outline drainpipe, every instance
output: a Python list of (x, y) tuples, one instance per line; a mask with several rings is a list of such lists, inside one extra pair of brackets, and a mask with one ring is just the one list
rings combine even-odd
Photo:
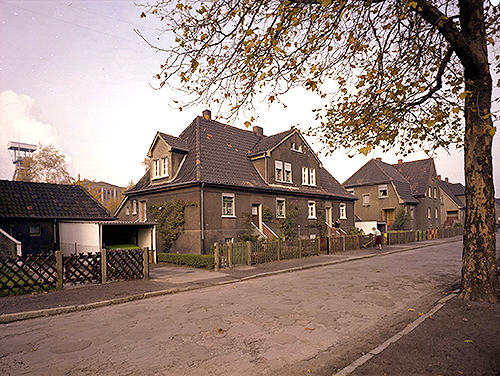
[(202, 252), (202, 254), (205, 254), (205, 228), (204, 207), (204, 183), (201, 184), (200, 197), (200, 211), (201, 231)]
[(57, 219), (54, 219), (53, 227), (53, 231), (54, 239), (53, 237), (54, 247), (54, 251), (60, 250), (60, 248), (58, 242), (58, 230)]

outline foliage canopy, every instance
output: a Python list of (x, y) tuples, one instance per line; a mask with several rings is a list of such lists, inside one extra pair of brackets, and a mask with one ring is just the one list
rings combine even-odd
[(65, 159), (65, 156), (51, 144), (47, 146), (39, 145), (38, 149), (30, 156), (26, 157), (23, 161), (21, 169), (17, 175), (15, 180), (22, 181), (62, 184), (70, 184), (73, 180), (68, 171), (68, 164)]

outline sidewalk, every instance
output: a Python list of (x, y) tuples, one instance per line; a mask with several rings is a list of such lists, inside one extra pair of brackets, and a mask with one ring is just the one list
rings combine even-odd
[(203, 288), (281, 273), (290, 272), (360, 259), (436, 245), (451, 242), (461, 241), (463, 237), (457, 237), (417, 242), (405, 244), (385, 246), (381, 253), (372, 248), (350, 251), (328, 255), (315, 256), (269, 263), (252, 266), (240, 266), (212, 271), (179, 266), (174, 266), (162, 264), (152, 265), (149, 280), (137, 280), (113, 282), (105, 284), (67, 286), (63, 290), (31, 295), (12, 296), (0, 298), (0, 324), (26, 319), (89, 309), (162, 295)]

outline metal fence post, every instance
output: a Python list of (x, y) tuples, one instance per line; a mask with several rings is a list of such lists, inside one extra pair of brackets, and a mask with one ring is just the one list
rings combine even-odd
[(280, 261), (281, 257), (281, 242), (279, 238), (277, 241), (277, 260)]
[(251, 241), (247, 241), (247, 265), (250, 266), (251, 266), (251, 257), (252, 253), (251, 250)]
[(55, 251), (56, 259), (56, 266), (57, 276), (56, 289), (60, 291), (63, 287), (63, 266), (64, 268), (63, 260), (62, 251)]
[(102, 249), (101, 252), (101, 283), (103, 283), (103, 284), (107, 282), (107, 256), (106, 249)]
[(300, 237), (299, 236), (298, 242), (299, 258), (303, 257), (302, 256), (302, 242)]
[(345, 252), (346, 250), (346, 241), (345, 236), (342, 236), (342, 251)]
[(219, 245), (217, 241), (214, 245), (215, 246), (214, 255), (214, 270), (217, 271), (219, 270)]
[(148, 247), (145, 247), (143, 250), (143, 270), (144, 278), (145, 280), (149, 280), (149, 251)]

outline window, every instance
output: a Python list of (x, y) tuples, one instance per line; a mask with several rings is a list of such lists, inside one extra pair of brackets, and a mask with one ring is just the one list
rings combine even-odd
[(430, 185), (428, 188), (428, 197), (431, 198), (432, 198), (432, 188)]
[(439, 215), (438, 209), (439, 208), (435, 208), (435, 219), (438, 219), (438, 213)]
[(428, 219), (431, 219), (431, 209), (432, 208), (428, 207), (427, 214)]
[(340, 213), (339, 218), (342, 219), (347, 219), (346, 210), (346, 205), (345, 203), (341, 203), (339, 206)]
[(440, 201), (441, 205), (444, 205), (444, 196), (445, 195), (441, 194)]
[(168, 176), (168, 161), (167, 156), (163, 158), (153, 160), (153, 178), (157, 178), (164, 177)]
[(146, 201), (141, 201), (139, 204), (139, 221), (143, 222), (147, 221), (147, 212)]
[(137, 213), (137, 200), (133, 200), (132, 211), (132, 215), (136, 215)]
[(291, 145), (291, 150), (298, 152), (302, 152), (302, 145), (300, 145), (296, 143), (292, 142)]
[(387, 185), (379, 185), (378, 188), (379, 194), (379, 198), (387, 198), (388, 196), (388, 190)]
[(283, 162), (279, 161), (275, 161), (275, 180), (278, 181), (283, 181)]
[(235, 216), (234, 199), (234, 194), (223, 194), (222, 197), (222, 216), (226, 216), (233, 217)]
[(414, 216), (414, 209), (412, 206), (410, 209), (410, 216), (413, 220)]
[(354, 195), (354, 188), (350, 188), (346, 189), (346, 191), (350, 194)]
[(284, 163), (285, 177), (284, 181), (292, 183), (292, 167), (290, 163)]
[(126, 216), (130, 215), (130, 209), (128, 205), (125, 209), (125, 215), (128, 215)]
[(434, 199), (437, 199), (437, 187), (434, 187)]
[(158, 159), (154, 160), (153, 161), (153, 177), (155, 177), (155, 178), (160, 176), (160, 160)]
[(309, 185), (311, 185), (315, 186), (316, 184), (316, 170), (312, 168), (309, 169), (309, 174), (310, 178), (309, 181)]
[(307, 185), (316, 186), (316, 171), (314, 168), (302, 167), (302, 183), (303, 185)]
[(161, 159), (161, 176), (164, 177), (168, 176), (168, 162), (167, 157)]
[(316, 219), (316, 205), (315, 201), (309, 201), (308, 204), (308, 219)]
[(285, 199), (276, 199), (276, 217), (279, 218), (285, 218)]
[(363, 206), (370, 206), (370, 194), (363, 194), (362, 198)]
[(39, 236), (41, 235), (41, 231), (40, 226), (39, 224), (32, 224), (29, 226), (29, 230), (30, 236)]

